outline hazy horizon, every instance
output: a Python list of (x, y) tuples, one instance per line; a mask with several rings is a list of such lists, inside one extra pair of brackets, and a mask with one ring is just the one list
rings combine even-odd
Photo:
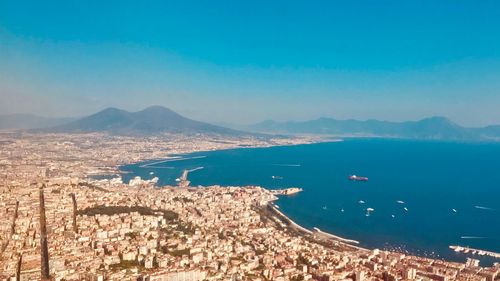
[(135, 112), (151, 105), (162, 105), (192, 119), (214, 123), (250, 124), (266, 120), (308, 120), (323, 117), (342, 119), (405, 121), (435, 116), (444, 116), (463, 126), (472, 127), (500, 124), (500, 3), (493, 1), (475, 2), (433, 1), (403, 2), (398, 1), (329, 3), (293, 2), (254, 2), (245, 4), (226, 1), (205, 3), (177, 4), (154, 2), (137, 6), (131, 2), (39, 3), (35, 1), (0, 1), (0, 114), (27, 113), (50, 117), (82, 117), (111, 106)]
[[(370, 118), (365, 119), (359, 118), (360, 119), (352, 118), (338, 118), (334, 116), (321, 116), (315, 117), (308, 119), (262, 119), (262, 120), (250, 123), (243, 123), (227, 121), (219, 121), (211, 122), (206, 120), (202, 120), (196, 119), (196, 121), (206, 122), (211, 123), (215, 125), (226, 126), (233, 126), (231, 125), (240, 126), (254, 125), (256, 124), (269, 121), (280, 122), (303, 122), (321, 119), (322, 118), (326, 118), (338, 120), (350, 120), (365, 121), (374, 120), (386, 122), (405, 122), (420, 121), (424, 119), (435, 118), (445, 118), (458, 125), (468, 128), (480, 128), (490, 126), (496, 126), (500, 125), (500, 124), (488, 124), (481, 126), (468, 126), (455, 121), (451, 119), (446, 116), (436, 115), (428, 116), (420, 118), (415, 119), (397, 120), (393, 120)], [(54, 116), (56, 117), (47, 116), (31, 113), (18, 113), (0, 114), (0, 116), (18, 116), (22, 115), (40, 117), (44, 118), (65, 119), (71, 119), (76, 120), (87, 117), (108, 109), (113, 108), (130, 112), (136, 112), (141, 111), (149, 107), (158, 106), (166, 108), (172, 110), (177, 113), (180, 113), (174, 109), (168, 107), (164, 105), (151, 105), (146, 107), (135, 110), (131, 110), (124, 108), (120, 108), (112, 106), (106, 107), (101, 109), (96, 112), (92, 112), (84, 115), (78, 116)], [(191, 119), (195, 120), (189, 116), (181, 114), (182, 116)]]

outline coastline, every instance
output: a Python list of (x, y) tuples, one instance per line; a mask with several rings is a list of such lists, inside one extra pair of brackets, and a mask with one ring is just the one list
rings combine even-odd
[[(161, 159), (144, 159), (132, 163), (124, 164), (114, 167), (119, 172), (112, 175), (119, 175), (131, 173), (132, 172), (122, 170), (121, 167), (129, 165), (139, 164), (144, 162), (155, 161), (138, 166), (142, 168), (150, 167), (157, 164), (168, 162), (179, 161), (193, 159), (203, 158), (206, 156), (193, 156), (186, 158), (183, 157), (194, 154), (217, 151), (224, 151), (244, 149), (269, 148), (272, 147), (284, 147), (305, 145), (314, 144), (343, 142), (345, 139), (330, 139), (328, 140), (317, 140), (312, 142), (308, 142), (292, 144), (266, 145), (261, 146), (257, 145), (253, 146), (245, 146), (207, 150), (198, 150), (182, 153), (172, 153)], [(371, 249), (364, 248), (356, 245), (360, 243), (359, 241), (341, 237), (333, 234), (322, 231), (315, 227), (311, 231), (295, 222), (284, 213), (277, 209), (275, 204), (269, 201), (268, 205), (282, 222), (289, 223), (294, 229), (299, 231), (299, 233), (309, 235), (314, 237), (317, 236), (317, 239), (325, 239), (340, 243), (344, 246), (359, 251), (371, 251)], [(169, 185), (160, 188), (173, 188)], [(268, 188), (262, 187), (264, 189), (271, 191)], [(317, 241), (315, 242), (319, 243), (321, 242)]]
[[(92, 180), (88, 176), (111, 171), (108, 167), (119, 167), (120, 163), (137, 163), (141, 159), (163, 159), (167, 153), (185, 153), (202, 149), (211, 151), (251, 143), (261, 147), (267, 143), (257, 140), (237, 140), (219, 145), (208, 138), (150, 139), (144, 138), (136, 139), (93, 134), (76, 135), (34, 135), (13, 142), (7, 147), (16, 157), (4, 157), (1, 162), (6, 164), (0, 174), (3, 209), (2, 224), (7, 226), (15, 220), (12, 228), (3, 227), (0, 231), (2, 237), (15, 232), (3, 255), (2, 276), (11, 279), (16, 275), (16, 266), (21, 264), (22, 274), (37, 274), (38, 263), (30, 262), (40, 259), (36, 242), (26, 243), (27, 239), (33, 239), (39, 226), (30, 222), (37, 220), (37, 212), (33, 212), (33, 206), (37, 206), (40, 193), (44, 196), (51, 240), (50, 254), (54, 279), (110, 278), (114, 280), (158, 278), (178, 278), (177, 274), (190, 274), (189, 268), (203, 274), (200, 280), (234, 279), (236, 272), (242, 279), (263, 280), (312, 280), (345, 280), (361, 274), (369, 279), (404, 278), (406, 270), (411, 270), (421, 277), (428, 278), (431, 270), (449, 269), (435, 277), (466, 281), (470, 273), (468, 266), (479, 265), (477, 260), (454, 262), (417, 256), (371, 244), (382, 251), (363, 251), (317, 232), (304, 232), (284, 218), (288, 214), (299, 223), (310, 228), (316, 225), (328, 230), (327, 224), (343, 231), (344, 226), (333, 221), (305, 220), (284, 202), (296, 200), (295, 208), (310, 208), (306, 198), (318, 196), (313, 184), (336, 182), (347, 183), (342, 175), (347, 172), (337, 165), (321, 165), (329, 171), (336, 167), (337, 177), (332, 173), (317, 175), (321, 182), (311, 182), (311, 175), (321, 163), (315, 155), (329, 156), (330, 151), (344, 150), (351, 144), (304, 145), (296, 148), (221, 153), (205, 153), (210, 160), (197, 160), (171, 165), (175, 170), (142, 169), (135, 165), (125, 168), (133, 173), (108, 180)], [(223, 170), (211, 170), (193, 175), (192, 181), (204, 184), (205, 188), (191, 187), (158, 189), (153, 173), (162, 178), (160, 185), (175, 185), (172, 179), (184, 170), (194, 168), (197, 164), (207, 167), (219, 167), (223, 163)], [(267, 205), (277, 197), (258, 185), (277, 188), (281, 186), (303, 186), (307, 193), (280, 199), (281, 215)], [(476, 267), (494, 277), (500, 273), (499, 265)], [(314, 208), (309, 210), (315, 216), (329, 215), (323, 211)], [(123, 184), (136, 176), (140, 176), (148, 180)], [(312, 158), (299, 158), (297, 152), (309, 154), (312, 148)], [(281, 175), (284, 181), (271, 180), (271, 175)], [(260, 184), (250, 184), (253, 179), (266, 179)], [(329, 188), (329, 192), (338, 195), (341, 201), (339, 190)], [(271, 167), (274, 163), (283, 163), (285, 167)], [(220, 263), (212, 267), (214, 259), (209, 257), (215, 257)], [(302, 168), (284, 168), (296, 164)], [(331, 196), (323, 196), (324, 200), (333, 200)], [(102, 246), (88, 248), (89, 243)], [(356, 225), (356, 220), (347, 220), (351, 224)], [(268, 157), (268, 151), (278, 153)], [(15, 214), (19, 205), (19, 217)], [(306, 182), (294, 178), (303, 178)], [(102, 249), (114, 249), (107, 252)]]
[(316, 138), (306, 139), (301, 142), (293, 143), (273, 144), (267, 143), (262, 145), (258, 144), (242, 145), (232, 147), (228, 147), (211, 149), (195, 149), (184, 151), (179, 151), (168, 153), (161, 157), (151, 158), (146, 157), (137, 159), (133, 161), (129, 162), (118, 163), (113, 166), (107, 167), (109, 170), (104, 173), (100, 173), (103, 175), (116, 175), (125, 174), (131, 172), (122, 170), (121, 167), (143, 163), (144, 163), (142, 166), (149, 166), (154, 164), (152, 163), (145, 163), (146, 162), (154, 161), (159, 163), (166, 162), (178, 161), (182, 161), (184, 156), (201, 153), (215, 152), (235, 150), (244, 149), (251, 149), (284, 147), (299, 146), (304, 145), (326, 143), (342, 142), (345, 140), (340, 138), (330, 139), (326, 139), (320, 136), (314, 136)]
[(359, 242), (355, 240), (348, 239), (329, 233), (321, 231), (317, 228), (313, 228), (314, 231), (308, 229), (298, 224), (290, 218), (285, 214), (276, 208), (276, 205), (272, 203), (268, 203), (268, 207), (276, 214), (278, 218), (285, 222), (289, 224), (289, 226), (300, 232), (304, 235), (309, 235), (315, 238), (320, 240), (324, 240), (324, 239), (339, 243), (346, 247), (351, 248), (354, 250), (362, 251), (366, 251), (368, 252), (373, 250), (354, 245), (351, 244), (359, 244)]
[[(371, 251), (377, 248), (381, 249), (385, 249), (390, 252), (396, 253), (400, 253), (413, 256), (418, 256), (423, 258), (436, 259), (440, 259), (435, 257), (429, 257), (428, 255), (419, 253), (418, 250), (409, 252), (399, 251), (397, 249), (385, 248), (383, 246), (377, 247), (372, 246), (368, 249), (351, 245), (347, 241), (353, 242), (354, 240), (337, 236), (337, 235), (321, 231), (312, 231), (298, 224), (287, 216), (286, 214), (276, 208), (273, 208), (275, 212), (281, 214), (276, 218), (281, 218), (288, 222), (297, 230), (301, 230), (300, 233), (311, 236), (316, 233), (323, 237), (333, 241), (339, 242), (354, 248), (355, 246), (358, 250)], [(339, 142), (338, 141), (320, 141), (316, 142), (295, 144), (277, 145), (271, 145), (261, 146), (233, 147), (220, 149), (202, 150), (193, 151), (175, 155), (187, 156), (194, 153), (199, 153), (217, 151), (237, 150), (244, 149), (264, 148), (275, 147), (302, 146), (301, 145), (311, 144), (326, 143)], [(447, 258), (440, 258), (447, 261), (454, 262), (458, 261), (453, 259)], [(268, 190), (268, 188), (264, 188)], [(464, 258), (468, 256), (464, 256)]]

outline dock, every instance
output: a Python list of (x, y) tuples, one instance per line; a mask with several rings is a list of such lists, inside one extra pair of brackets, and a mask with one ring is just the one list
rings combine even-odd
[(467, 247), (455, 245), (452, 245), (448, 247), (456, 252), (462, 252), (465, 254), (469, 254), (484, 256), (489, 256), (500, 259), (500, 253), (493, 252), (489, 251), (483, 250)]
[(179, 177), (179, 182), (178, 186), (181, 187), (188, 187), (190, 183), (190, 181), (188, 179), (189, 170), (184, 170), (180, 178)]
[(189, 170), (183, 170), (183, 172), (180, 178), (177, 179), (179, 182), (178, 186), (184, 188), (189, 187), (190, 183), (189, 179), (188, 181), (188, 176), (190, 172), (192, 172), (203, 169), (205, 167), (201, 167), (202, 166)]
[(294, 187), (290, 187), (292, 188), (280, 189), (270, 190), (270, 192), (274, 195), (290, 195), (298, 193), (303, 191), (303, 189), (302, 188)]

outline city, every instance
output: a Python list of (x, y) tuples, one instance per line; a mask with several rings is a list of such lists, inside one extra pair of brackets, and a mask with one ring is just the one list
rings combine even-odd
[[(116, 137), (100, 134), (30, 134), (6, 133), (1, 135), (0, 164), (2, 168), (0, 175), (1, 249), (0, 280), (36, 280), (48, 278), (52, 280), (497, 280), (500, 272), (500, 264), (488, 268), (478, 266), (478, 260), (469, 259), (465, 264), (406, 255), (402, 253), (363, 249), (326, 236), (299, 229), (273, 207), (276, 192), (256, 186), (234, 187), (207, 186), (201, 187), (154, 186), (154, 182), (142, 180), (124, 184), (119, 176), (108, 179), (93, 179), (92, 175), (117, 174), (119, 165), (147, 159), (160, 159), (172, 154), (247, 146), (256, 147), (308, 143), (319, 140), (313, 138), (273, 139), (266, 140), (238, 138), (222, 142), (215, 136), (202, 136), (190, 137), (179, 135), (149, 138)], [(46, 223), (46, 234), (41, 229), (41, 213)], [(48, 254), (44, 257), (44, 236)]]
[(67, 1), (0, 0), (0, 281), (484, 281), (500, 281), (500, 1), (489, 0), (263, 1), (157, 1), (103, 0)]

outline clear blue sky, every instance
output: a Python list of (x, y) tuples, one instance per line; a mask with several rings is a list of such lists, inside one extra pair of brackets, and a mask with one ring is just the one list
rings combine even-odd
[(445, 1), (433, 0), (400, 1), (207, 1), (170, 3), (166, 1), (0, 1), (0, 113), (32, 113), (50, 116), (82, 116), (110, 106), (136, 110), (154, 104), (164, 105), (190, 117), (204, 121), (248, 123), (266, 119), (287, 120), (304, 120), (323, 116), (341, 118), (400, 120), (417, 119), (433, 115), (444, 115), (461, 124), (472, 126), (500, 123), (500, 1)]

